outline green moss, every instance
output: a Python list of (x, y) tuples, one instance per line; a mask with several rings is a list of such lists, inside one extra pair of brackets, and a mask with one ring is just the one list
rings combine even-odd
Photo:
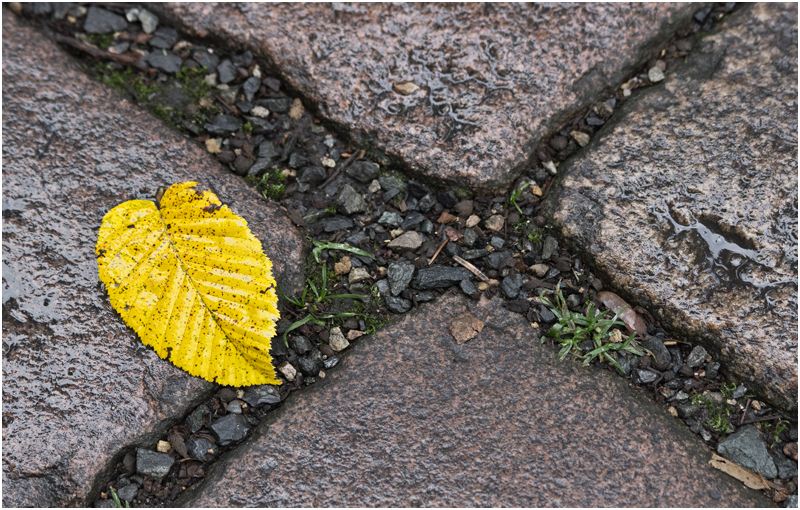
[(252, 134), (253, 127), (251, 122), (246, 122), (242, 127), (243, 132), (247, 133), (248, 134)]
[(124, 94), (128, 93), (127, 85), (131, 79), (133, 71), (130, 67), (127, 67), (122, 70), (114, 69), (107, 64), (101, 63), (97, 63), (94, 67), (94, 71), (97, 79), (106, 85), (111, 87), (119, 92)]
[(457, 197), (461, 200), (471, 199), (475, 194), (468, 188), (464, 188), (456, 186), (450, 187)]
[(95, 45), (104, 50), (108, 48), (113, 45), (114, 39), (113, 34), (89, 34), (88, 37)]
[(246, 179), (257, 187), (265, 198), (280, 198), (285, 191), (285, 187), (286, 175), (283, 174), (280, 169), (277, 168), (267, 172), (259, 178), (254, 176), (247, 176)]
[(194, 69), (183, 67), (176, 75), (176, 79), (182, 84), (182, 92), (192, 100), (192, 102), (197, 103), (203, 98), (207, 97), (212, 89), (211, 85), (204, 80), (207, 71), (205, 67)]
[(704, 422), (709, 428), (719, 433), (725, 432), (729, 426), (729, 419), (731, 415), (731, 410), (725, 401), (733, 391), (725, 391), (728, 389), (723, 387), (722, 394), (723, 402), (719, 404), (711, 398), (704, 395), (694, 395), (691, 399), (691, 404), (701, 406), (705, 411), (707, 416)]
[(153, 113), (169, 125), (178, 129), (183, 118), (182, 112), (178, 112), (171, 108), (167, 108), (160, 104), (149, 104), (150, 108)]
[(134, 75), (132, 67), (126, 67), (123, 69), (116, 69), (110, 65), (105, 63), (97, 63), (93, 68), (95, 76), (99, 81), (123, 94), (130, 94), (140, 101), (146, 101), (149, 95), (159, 89), (154, 85), (146, 85), (143, 77)]

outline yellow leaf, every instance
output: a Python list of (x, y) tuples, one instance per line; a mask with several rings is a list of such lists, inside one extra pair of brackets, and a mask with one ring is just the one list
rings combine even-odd
[(120, 204), (105, 215), (100, 229), (96, 246), (100, 279), (108, 290), (111, 304), (146, 345), (153, 347), (158, 355), (193, 375), (224, 385), (241, 386), (260, 384), (278, 384), (269, 350), (279, 315), (271, 262), (263, 252), (261, 244), (250, 231), (246, 221), (221, 204), (215, 194), (208, 191), (201, 193), (194, 191), (195, 181), (171, 185), (163, 195), (159, 208), (151, 201), (133, 200)]

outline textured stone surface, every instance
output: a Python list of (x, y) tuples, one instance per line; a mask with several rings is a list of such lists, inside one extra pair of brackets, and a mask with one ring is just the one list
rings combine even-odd
[[(500, 298), (474, 305), (464, 296), (446, 295), (371, 336), (362, 337), (336, 370), (268, 416), (249, 441), (211, 469), (203, 485), (178, 502), (181, 506), (196, 507), (467, 506), (575, 507), (620, 506), (644, 507), (761, 506), (769, 502), (707, 464), (712, 453), (681, 423), (647, 397), (628, 388), (626, 381), (602, 369), (582, 367), (573, 361), (555, 362), (555, 349), (546, 344), (539, 355), (537, 333), (522, 316), (503, 310)], [(450, 323), (468, 310), (475, 319), (486, 323), (478, 335), (459, 346), (449, 332)]]
[(103, 215), (118, 203), (135, 198), (153, 199), (158, 187), (192, 179), (213, 190), (247, 220), (275, 265), (273, 270), (284, 286), (295, 288), (301, 281), (301, 239), (289, 220), (244, 183), (212, 162), (202, 148), (171, 131), (160, 121), (123, 101), (114, 91), (89, 79), (69, 56), (3, 8), (3, 292), (3, 505), (53, 507), (85, 504), (100, 495), (91, 489), (126, 446), (151, 447), (175, 421), (207, 397), (213, 385), (188, 375), (146, 348), (112, 309), (98, 276), (94, 246)]
[[(537, 143), (608, 87), (618, 85), (693, 13), (699, 7), (685, 4), (528, 5), (434, 4), (206, 4), (171, 3), (157, 8), (193, 35), (210, 38), (237, 47), (247, 47), (270, 60), (290, 85), (310, 100), (321, 116), (343, 127), (359, 143), (374, 146), (415, 173), (461, 186), (504, 189), (531, 162)], [(409, 81), (420, 87), (406, 96), (403, 85)]]
[(797, 408), (797, 198), (797, 4), (759, 4), (743, 8), (698, 42), (686, 65), (677, 69), (662, 83), (631, 99), (581, 156), (567, 163), (560, 189), (549, 203), (557, 228), (573, 248), (582, 251), (626, 299), (647, 306), (667, 328), (704, 344), (711, 354), (724, 360), (727, 370), (767, 400), (786, 410)]

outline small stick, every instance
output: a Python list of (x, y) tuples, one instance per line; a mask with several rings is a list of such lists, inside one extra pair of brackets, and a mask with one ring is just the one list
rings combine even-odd
[(430, 266), (437, 257), (446, 244), (449, 242), (449, 238), (446, 238), (437, 250), (431, 259), (428, 263)]
[(459, 256), (455, 255), (451, 258), (455, 261), (467, 269), (484, 282), (488, 284), (491, 280), (473, 265)]
[(740, 425), (745, 424), (750, 424), (754, 423), (759, 422), (771, 421), (780, 418), (776, 416), (767, 416), (769, 417), (764, 417), (751, 420), (746, 421), (748, 422), (740, 423)]
[(345, 168), (354, 161), (363, 157), (365, 153), (365, 150), (361, 150), (356, 153), (352, 155), (321, 184), (317, 188), (322, 188), (335, 178)]
[(117, 54), (89, 46), (75, 38), (70, 37), (59, 34), (53, 34), (56, 41), (69, 45), (94, 57), (100, 59), (105, 59), (114, 61), (121, 64), (135, 67), (146, 72), (150, 69), (148, 66), (140, 63), (140, 59), (131, 57), (121, 54)]

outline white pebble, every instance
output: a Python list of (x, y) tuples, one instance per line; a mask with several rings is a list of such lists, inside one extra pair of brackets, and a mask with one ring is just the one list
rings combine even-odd
[(264, 118), (268, 117), (270, 113), (268, 109), (264, 107), (260, 106), (255, 106), (250, 111), (251, 115), (262, 118)]

